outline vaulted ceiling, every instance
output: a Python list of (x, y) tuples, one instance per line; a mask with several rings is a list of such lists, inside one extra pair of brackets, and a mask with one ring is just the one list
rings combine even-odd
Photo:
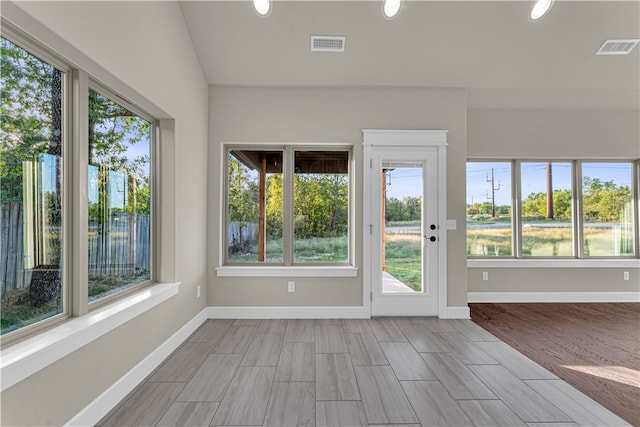
[[(382, 1), (276, 1), (267, 17), (257, 16), (248, 0), (230, 1), (181, 1), (181, 7), (197, 53), (209, 82), (218, 85), (341, 87), (452, 87), (468, 89), (470, 106), (497, 108), (524, 106), (546, 108), (638, 108), (640, 83), (640, 46), (626, 56), (596, 56), (595, 52), (606, 39), (640, 38), (640, 1), (587, 1), (557, 0), (548, 15), (536, 23), (528, 20), (531, 1), (404, 1), (401, 11), (394, 19), (384, 19), (382, 12)], [(310, 52), (310, 35), (331, 35), (346, 36), (345, 53)]]

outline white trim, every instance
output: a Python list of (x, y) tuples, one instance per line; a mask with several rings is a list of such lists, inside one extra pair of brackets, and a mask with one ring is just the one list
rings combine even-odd
[(215, 268), (217, 277), (357, 277), (358, 269), (352, 266), (222, 266)]
[(82, 426), (95, 425), (101, 419), (137, 386), (196, 330), (207, 320), (207, 311), (205, 307), (192, 319), (123, 376), (64, 425), (67, 426)]
[(36, 335), (30, 338), (12, 345), (0, 352), (0, 373), (1, 381), (0, 390), (3, 391), (102, 336), (174, 296), (178, 294), (180, 283), (161, 283), (144, 288), (125, 297), (80, 317), (72, 318), (61, 325)]
[(636, 268), (640, 269), (640, 259), (574, 259), (467, 259), (467, 268)]
[(375, 146), (379, 145), (392, 147), (403, 146), (417, 146), (424, 147), (425, 145), (434, 146), (447, 146), (446, 142), (448, 130), (391, 130), (369, 129), (363, 129), (364, 138), (362, 143), (366, 146)]
[(608, 302), (640, 302), (640, 292), (468, 292), (468, 303), (542, 303), (567, 303)]
[(267, 306), (257, 306), (253, 307), (241, 306), (210, 306), (208, 309), (208, 318), (213, 319), (309, 319), (342, 318), (354, 318), (363, 319), (370, 318), (370, 311), (366, 310), (364, 306), (275, 306), (271, 307)]
[(441, 317), (439, 318), (454, 319), (470, 319), (470, 309), (468, 306), (464, 306), (456, 307), (450, 306), (446, 308), (446, 317)]

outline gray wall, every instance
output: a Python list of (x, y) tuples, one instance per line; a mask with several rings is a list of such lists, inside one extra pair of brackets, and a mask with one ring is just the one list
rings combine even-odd
[(206, 238), (203, 232), (207, 227), (206, 206), (206, 173), (208, 88), (193, 49), (177, 2), (26, 2), (18, 4), (21, 8), (166, 113), (166, 117), (159, 118), (175, 120), (175, 147), (167, 146), (162, 147), (171, 166), (162, 171), (169, 187), (175, 186), (175, 197), (161, 189), (171, 197), (163, 199), (160, 215), (164, 223), (171, 222), (173, 229), (163, 233), (164, 264), (159, 267), (162, 277), (182, 282), (179, 294), (151, 310), (105, 335), (3, 392), (0, 425), (62, 425), (102, 393), (204, 308), (206, 297), (196, 299), (195, 285), (205, 284), (206, 256)]
[[(468, 113), (468, 158), (501, 158), (530, 159), (562, 158), (577, 159), (636, 159), (640, 158), (640, 114), (638, 110), (548, 109), (514, 109), (510, 110), (490, 109), (471, 109)], [(491, 268), (469, 268), (469, 292), (617, 292), (640, 291), (640, 270), (635, 268)], [(622, 281), (623, 271), (630, 271), (630, 281)], [(482, 281), (482, 271), (489, 271), (489, 281)]]
[[(449, 129), (447, 154), (448, 196), (448, 217), (457, 219), (458, 224), (465, 224), (465, 188), (457, 184), (465, 177), (466, 147), (466, 95), (464, 90), (444, 89), (407, 89), (271, 88), (211, 87), (210, 94), (209, 210), (213, 219), (209, 231), (209, 281), (208, 306), (362, 306), (362, 158), (362, 129)], [(333, 142), (352, 144), (356, 167), (354, 172), (356, 213), (355, 227), (356, 239), (356, 266), (359, 270), (358, 277), (341, 279), (295, 278), (234, 278), (216, 277), (214, 270), (220, 259), (220, 225), (216, 214), (220, 212), (221, 188), (219, 168), (221, 164), (221, 143), (244, 142), (318, 143)], [(466, 306), (467, 283), (465, 249), (465, 229), (459, 229), (448, 233), (448, 306)], [(296, 280), (296, 293), (288, 294), (285, 285), (288, 280)]]

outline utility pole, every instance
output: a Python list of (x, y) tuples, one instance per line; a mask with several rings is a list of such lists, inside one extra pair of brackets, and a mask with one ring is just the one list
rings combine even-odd
[(491, 172), (491, 180), (487, 175), (486, 181), (491, 183), (491, 193), (492, 213), (492, 217), (494, 217), (494, 219), (496, 215), (495, 204), (495, 192), (500, 190), (500, 183), (496, 186), (494, 175), (494, 170), (492, 167)]
[(547, 162), (546, 172), (547, 170), (546, 179), (546, 216), (549, 220), (554, 218), (553, 209), (554, 211), (553, 200), (553, 196), (552, 173), (552, 166), (551, 162)]

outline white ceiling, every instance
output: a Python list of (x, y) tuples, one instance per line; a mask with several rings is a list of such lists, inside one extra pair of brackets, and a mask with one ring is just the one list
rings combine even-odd
[[(382, 1), (276, 1), (267, 17), (257, 16), (248, 0), (180, 2), (197, 53), (209, 82), (214, 85), (344, 87), (376, 87), (383, 86), (468, 88), (470, 107), (500, 108), (509, 107), (571, 108), (638, 108), (640, 83), (640, 46), (627, 56), (598, 56), (594, 54), (605, 39), (640, 38), (640, 1), (579, 1), (557, 0), (547, 16), (535, 23), (527, 20), (531, 1), (405, 1), (398, 16), (390, 20), (382, 16)], [(310, 52), (310, 35), (346, 35), (345, 53)]]

